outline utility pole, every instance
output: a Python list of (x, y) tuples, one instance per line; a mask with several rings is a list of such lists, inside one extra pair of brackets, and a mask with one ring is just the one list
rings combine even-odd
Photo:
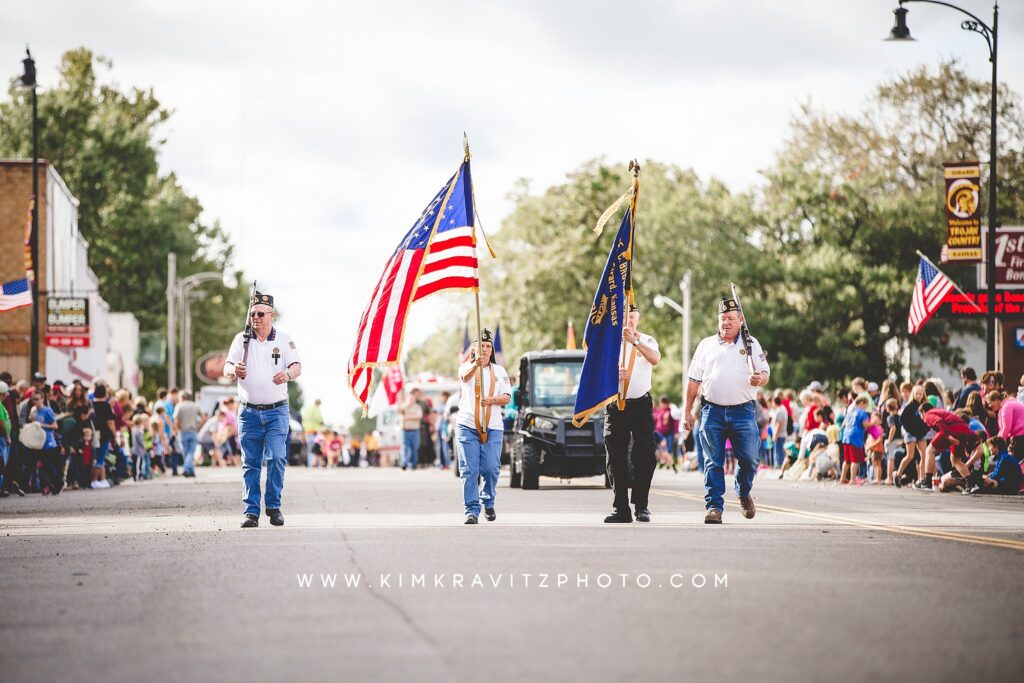
[(177, 310), (176, 291), (177, 287), (176, 268), (176, 253), (170, 252), (167, 256), (167, 265), (168, 269), (166, 294), (167, 298), (167, 382), (167, 388), (175, 386), (177, 373), (176, 340), (176, 318)]

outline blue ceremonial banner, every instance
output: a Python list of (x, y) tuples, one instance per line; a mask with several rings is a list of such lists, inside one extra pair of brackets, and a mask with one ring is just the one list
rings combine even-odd
[(495, 362), (504, 368), (504, 358), (501, 338), (500, 323), (495, 327), (495, 331), (493, 339), (493, 357)]
[(575, 404), (573, 423), (578, 427), (585, 423), (591, 415), (618, 397), (619, 387), (618, 369), (620, 362), (623, 328), (626, 318), (632, 290), (631, 273), (632, 268), (633, 214), (635, 209), (632, 205), (625, 213), (614, 241), (597, 291), (584, 334), (584, 347), (586, 351)]

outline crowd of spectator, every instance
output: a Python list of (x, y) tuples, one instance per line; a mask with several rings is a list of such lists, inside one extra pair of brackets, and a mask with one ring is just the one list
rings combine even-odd
[[(1003, 373), (990, 371), (979, 377), (971, 366), (961, 370), (961, 387), (947, 388), (937, 377), (904, 383), (886, 379), (880, 384), (858, 377), (828, 393), (822, 382), (811, 382), (803, 391), (781, 389), (759, 393), (756, 405), (757, 421), (761, 431), (761, 469), (783, 480), (830, 480), (842, 485), (887, 485), (932, 491), (1015, 495), (1024, 489), (1024, 381), (1012, 393), (1005, 390)], [(703, 461), (699, 439), (680, 430), (681, 415), (665, 396), (654, 410), (655, 428), (660, 440), (659, 467), (702, 469)], [(735, 468), (735, 460), (729, 457), (727, 444), (726, 472)]]
[(9, 371), (0, 373), (0, 497), (30, 493), (57, 495), (66, 490), (106, 489), (126, 481), (143, 481), (166, 475), (194, 477), (196, 465), (231, 466), (240, 464), (235, 399), (225, 398), (208, 415), (187, 391), (159, 388), (155, 400), (110, 387), (100, 378), (88, 385), (77, 379), (69, 384), (59, 380), (49, 384), (46, 376), (38, 372), (29, 380), (14, 381)]

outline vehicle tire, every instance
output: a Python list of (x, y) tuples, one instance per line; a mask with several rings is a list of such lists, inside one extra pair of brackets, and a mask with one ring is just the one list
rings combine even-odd
[(539, 488), (539, 481), (541, 462), (541, 453), (539, 447), (533, 444), (526, 443), (521, 446), (521, 465), (522, 463), (521, 485), (524, 490), (535, 490)]
[(510, 453), (510, 460), (509, 464), (510, 478), (509, 482), (511, 488), (522, 488), (522, 472), (517, 468), (516, 463), (515, 451)]

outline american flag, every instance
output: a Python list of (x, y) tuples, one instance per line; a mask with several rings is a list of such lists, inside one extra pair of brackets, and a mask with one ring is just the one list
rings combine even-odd
[(30, 286), (27, 278), (7, 282), (2, 285), (2, 293), (0, 293), (0, 312), (12, 310), (21, 307), (32, 305), (32, 296)]
[(952, 281), (929, 261), (922, 257), (919, 264), (919, 269), (913, 292), (908, 321), (908, 330), (910, 334), (917, 334), (934, 313), (942, 304), (946, 296), (954, 286)]
[(479, 287), (470, 163), (467, 159), (427, 206), (389, 259), (362, 316), (348, 369), (349, 385), (365, 409), (369, 396), (374, 368), (399, 363), (408, 311), (412, 303), (437, 292), (456, 290), (477, 291)]

